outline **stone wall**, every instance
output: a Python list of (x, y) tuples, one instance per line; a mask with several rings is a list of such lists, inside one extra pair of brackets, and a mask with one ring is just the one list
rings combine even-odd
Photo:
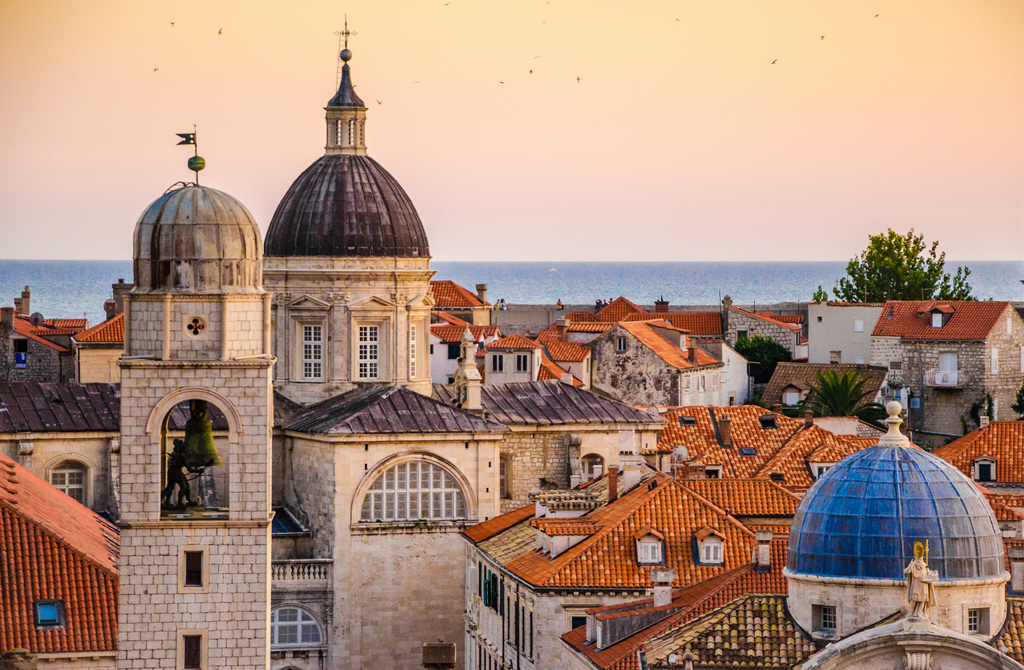
[(329, 558), (333, 555), (335, 532), (336, 491), (335, 484), (334, 449), (327, 443), (277, 435), (274, 439), (274, 503), (288, 506), (312, 533), (310, 558)]
[[(594, 339), (589, 346), (592, 350), (592, 387), (630, 405), (676, 405), (679, 397), (679, 371), (667, 363), (623, 328), (616, 326)], [(618, 338), (626, 338), (626, 351), (618, 351)]]
[(49, 382), (70, 381), (75, 379), (71, 355), (64, 356), (49, 346), (28, 338), (16, 338), (27, 342), (27, 351), (26, 368), (15, 367), (12, 326), (0, 323), (0, 381), (30, 381)]
[[(995, 420), (1014, 420), (1020, 418), (1011, 408), (1024, 379), (1024, 321), (1012, 307), (1008, 307), (990, 334), (985, 346), (984, 361), (985, 367), (984, 386), (995, 402), (995, 416), (989, 418)], [(996, 369), (992, 368), (996, 359)]]
[(787, 349), (795, 356), (801, 334), (801, 330), (792, 330), (782, 325), (773, 323), (761, 318), (755, 317), (735, 309), (728, 309), (727, 326), (724, 338), (729, 346), (735, 347), (739, 331), (745, 331), (748, 337), (762, 336), (773, 340)]
[(50, 481), (50, 472), (66, 463), (70, 463), (85, 470), (85, 505), (98, 513), (113, 511), (116, 506), (113, 498), (111, 473), (110, 450), (114, 440), (120, 435), (114, 432), (54, 432), (36, 434), (0, 435), (0, 452), (14, 460), (46, 481)]

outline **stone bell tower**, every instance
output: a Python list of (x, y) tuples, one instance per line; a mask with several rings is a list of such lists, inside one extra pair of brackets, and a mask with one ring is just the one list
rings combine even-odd
[(270, 296), (262, 288), (262, 237), (249, 211), (224, 192), (191, 184), (167, 192), (144, 210), (134, 234), (134, 287), (125, 297), (125, 352), (121, 361), (121, 526), (118, 668), (233, 668), (266, 669), (269, 662), (270, 473), (272, 409), (270, 334)]

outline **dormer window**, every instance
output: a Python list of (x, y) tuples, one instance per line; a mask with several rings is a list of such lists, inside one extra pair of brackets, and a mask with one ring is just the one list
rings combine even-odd
[(758, 418), (760, 425), (763, 429), (777, 429), (777, 424), (775, 415), (771, 414), (766, 414), (768, 415), (763, 415)]
[(696, 417), (690, 416), (679, 416), (678, 421), (680, 426), (693, 426), (697, 425)]
[(941, 312), (932, 312), (932, 318), (931, 327), (936, 328), (941, 328), (943, 324), (942, 322), (943, 320)]
[(664, 537), (662, 533), (650, 527), (643, 527), (634, 533), (634, 537), (636, 541), (637, 560), (639, 565), (665, 565), (664, 546)]
[(720, 479), (722, 470), (721, 466), (718, 465), (714, 466), (705, 466), (705, 477), (709, 479)]
[(695, 533), (695, 537), (697, 541), (698, 558), (697, 562), (701, 565), (722, 565), (724, 562), (724, 535), (714, 528), (705, 527)]
[(981, 482), (991, 482), (996, 481), (996, 461), (988, 457), (982, 457), (974, 461), (974, 480)]

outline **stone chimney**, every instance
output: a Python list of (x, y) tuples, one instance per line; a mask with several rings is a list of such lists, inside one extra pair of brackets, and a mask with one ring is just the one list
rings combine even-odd
[(488, 284), (484, 283), (480, 283), (475, 286), (478, 298), (480, 302), (486, 304), (486, 299), (488, 288)]
[(771, 543), (773, 535), (773, 531), (769, 530), (759, 530), (755, 532), (755, 539), (757, 543), (756, 565), (757, 571), (761, 572), (770, 570), (771, 566)]
[(981, 415), (979, 418), (979, 428), (987, 428), (990, 423), (990, 418), (986, 415)]
[(814, 425), (814, 412), (810, 409), (806, 409), (804, 412), (804, 424), (805, 428), (809, 428)]
[(611, 503), (616, 501), (618, 496), (618, 466), (614, 465), (608, 465), (608, 502)]
[(123, 278), (118, 278), (118, 282), (112, 285), (112, 295), (116, 305), (116, 309), (114, 315), (124, 312), (124, 294), (130, 291), (133, 285), (126, 283)]
[(727, 294), (722, 300), (722, 308), (721, 312), (722, 330), (723, 336), (726, 338), (729, 330), (729, 311), (733, 303), (732, 298)]
[(690, 363), (695, 366), (699, 365), (698, 360), (698, 348), (695, 346), (690, 346), (688, 352), (689, 356), (688, 356)]
[(0, 310), (0, 323), (13, 327), (15, 308), (11, 307), (2, 307)]
[(621, 466), (623, 489), (627, 491), (638, 485), (641, 481), (643, 470), (643, 458), (638, 454), (628, 452), (626, 453), (621, 453), (619, 458)]
[(30, 287), (26, 285), (21, 293), (20, 308), (20, 313), (24, 316), (28, 316), (31, 314), (30, 307)]
[(573, 377), (571, 373), (563, 373), (560, 377), (560, 381), (564, 384), (571, 386), (573, 385)]
[(665, 300), (662, 295), (659, 300), (655, 301), (655, 313), (667, 313), (668, 311), (669, 301)]
[(672, 599), (672, 587), (675, 577), (675, 570), (667, 568), (652, 568), (650, 572), (650, 577), (653, 588), (653, 608), (662, 607), (670, 604)]
[(567, 337), (568, 325), (568, 320), (565, 318), (561, 318), (556, 321), (556, 330), (557, 338), (562, 341), (566, 341)]
[(732, 420), (726, 415), (724, 415), (718, 419), (718, 423), (721, 440), (722, 447), (732, 447), (731, 432), (731, 424)]
[(107, 299), (104, 303), (103, 307), (105, 314), (105, 319), (109, 320), (117, 315), (117, 302), (113, 299)]

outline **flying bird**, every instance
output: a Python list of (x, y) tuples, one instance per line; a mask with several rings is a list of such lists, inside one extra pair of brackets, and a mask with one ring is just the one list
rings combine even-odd
[(879, 14), (875, 14), (873, 18), (878, 18), (879, 16)]
[(534, 59), (538, 59), (542, 57), (542, 55), (538, 55), (534, 57)]
[(377, 104), (382, 104), (382, 101), (380, 100), (376, 100)]
[(577, 78), (577, 82), (580, 83), (581, 81), (581, 77), (578, 76)]
[(771, 64), (776, 64), (778, 59), (774, 59), (776, 60), (773, 60)]
[(823, 40), (826, 38), (824, 37), (826, 36), (822, 35), (820, 36), (821, 40)]
[(174, 28), (175, 22), (170, 22), (170, 26)]
[(221, 29), (223, 28), (219, 29), (218, 34), (219, 35), (223, 33), (223, 29)]
[(157, 72), (158, 70), (158, 68), (154, 68), (153, 71), (153, 72)]
[(533, 69), (529, 70), (529, 74), (533, 75), (531, 74), (533, 74), (533, 70), (531, 70)]

